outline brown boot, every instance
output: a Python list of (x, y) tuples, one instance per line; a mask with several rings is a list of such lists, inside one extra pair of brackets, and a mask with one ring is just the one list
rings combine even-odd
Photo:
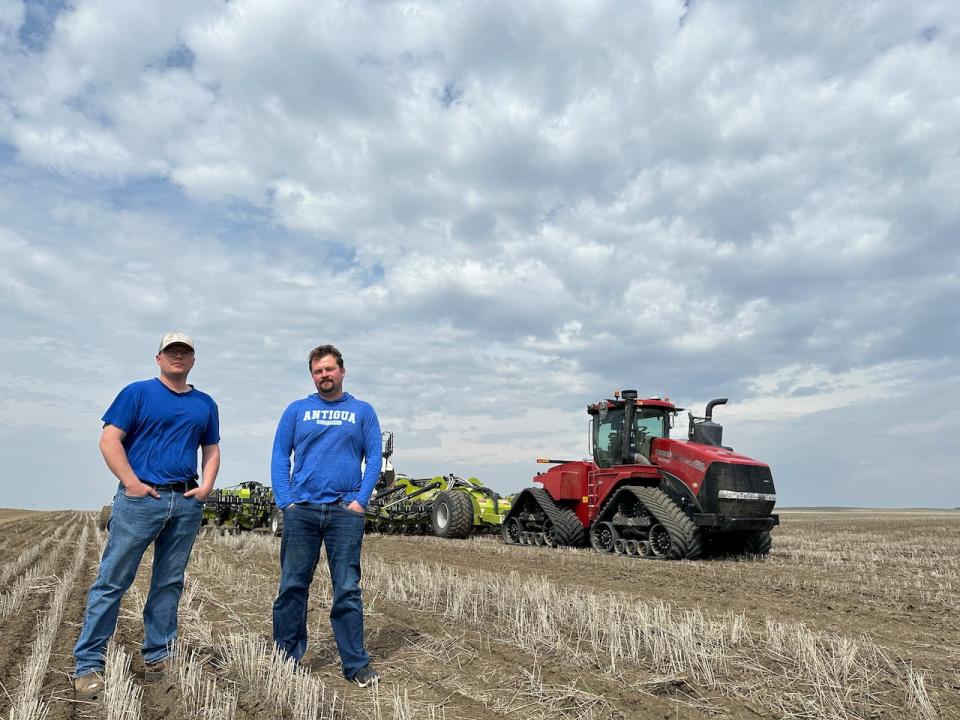
[(163, 678), (167, 670), (167, 658), (153, 663), (145, 663), (144, 676), (145, 681), (155, 681)]
[(99, 696), (104, 690), (105, 686), (103, 676), (98, 672), (91, 672), (76, 678), (73, 681), (74, 694), (77, 699), (84, 700), (92, 700)]

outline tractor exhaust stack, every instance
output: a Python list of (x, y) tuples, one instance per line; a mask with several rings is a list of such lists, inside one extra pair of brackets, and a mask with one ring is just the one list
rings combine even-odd
[(721, 424), (712, 421), (712, 413), (715, 406), (727, 403), (728, 398), (720, 398), (709, 401), (706, 406), (704, 418), (696, 418), (690, 413), (689, 439), (694, 442), (717, 447), (722, 447), (722, 438), (723, 428)]

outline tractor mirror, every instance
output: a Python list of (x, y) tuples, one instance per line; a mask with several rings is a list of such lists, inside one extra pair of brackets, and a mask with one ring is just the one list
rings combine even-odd
[(382, 454), (384, 458), (389, 458), (393, 452), (393, 444), (394, 436), (393, 432), (386, 431), (388, 432), (383, 432), (381, 438), (383, 446)]

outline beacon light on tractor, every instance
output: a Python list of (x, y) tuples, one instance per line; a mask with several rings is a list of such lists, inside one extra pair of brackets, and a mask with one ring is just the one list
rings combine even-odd
[(534, 479), (541, 487), (526, 488), (518, 494), (502, 525), (502, 536), (508, 544), (580, 546), (589, 543), (600, 552), (664, 559), (696, 559), (707, 553), (766, 555), (771, 547), (770, 531), (780, 520), (772, 513), (776, 498), (770, 466), (722, 446), (722, 426), (712, 420), (713, 408), (727, 402), (726, 398), (709, 401), (703, 418), (689, 414), (688, 440), (671, 439), (669, 435), (675, 415), (680, 411), (667, 398), (638, 399), (636, 391), (627, 390), (588, 407), (592, 460), (539, 460), (557, 465)]

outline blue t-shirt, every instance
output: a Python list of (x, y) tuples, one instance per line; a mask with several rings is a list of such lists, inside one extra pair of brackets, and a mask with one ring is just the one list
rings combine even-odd
[[(277, 428), (272, 452), (271, 477), (275, 501), (280, 509), (297, 502), (325, 503), (357, 501), (366, 507), (381, 470), (381, 434), (378, 418), (371, 405), (346, 393), (337, 401), (327, 402), (317, 392), (286, 407)], [(295, 456), (291, 475), (290, 452)], [(367, 463), (361, 475), (361, 460)]]
[(158, 379), (133, 382), (121, 391), (102, 417), (104, 425), (112, 425), (126, 432), (123, 443), (129, 463), (138, 478), (156, 484), (179, 482), (197, 478), (197, 451), (200, 446), (219, 444), (219, 422), (217, 405), (210, 396), (193, 388), (186, 393), (175, 393)]

